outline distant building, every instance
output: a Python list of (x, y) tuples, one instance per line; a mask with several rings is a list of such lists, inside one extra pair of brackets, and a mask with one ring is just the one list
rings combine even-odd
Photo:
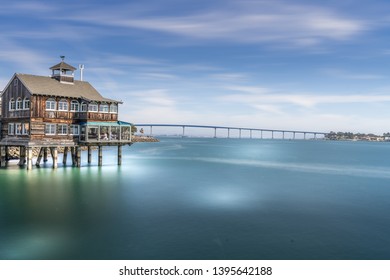
[(1, 94), (1, 113), (0, 146), (6, 147), (13, 146), (19, 146), (22, 150), (34, 147), (49, 148), (65, 147), (76, 148), (83, 146), (96, 146), (115, 145), (119, 147), (124, 144), (131, 144), (131, 123), (118, 121), (118, 106), (122, 102), (103, 97), (90, 83), (74, 79), (74, 72), (76, 68), (66, 63), (63, 60), (49, 69), (53, 70), (51, 76), (40, 76), (15, 73)]

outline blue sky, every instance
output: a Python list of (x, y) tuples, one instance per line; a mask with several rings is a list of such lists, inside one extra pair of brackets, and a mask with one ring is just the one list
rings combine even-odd
[(85, 64), (84, 78), (106, 97), (122, 100), (124, 104), (120, 108), (120, 119), (137, 123), (183, 123), (299, 130), (371, 132), (380, 134), (390, 131), (390, 37), (390, 2), (382, 0), (341, 1), (217, 0), (115, 1), (1, 1), (0, 20), (0, 87), (4, 88), (14, 72), (42, 75), (50, 75), (49, 67), (60, 61), (59, 55), (66, 55), (65, 61), (75, 66)]

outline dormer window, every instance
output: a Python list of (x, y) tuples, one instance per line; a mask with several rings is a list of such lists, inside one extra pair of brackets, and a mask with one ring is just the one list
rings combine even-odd
[(22, 110), (23, 108), (23, 103), (21, 98), (18, 98), (16, 102), (16, 110)]
[(16, 104), (14, 99), (11, 99), (9, 102), (9, 110), (12, 111), (16, 109)]
[(64, 99), (61, 99), (58, 103), (58, 110), (61, 111), (68, 111), (68, 101)]
[(57, 110), (56, 109), (56, 101), (52, 98), (51, 98), (47, 100), (46, 103), (46, 110), (51, 111)]

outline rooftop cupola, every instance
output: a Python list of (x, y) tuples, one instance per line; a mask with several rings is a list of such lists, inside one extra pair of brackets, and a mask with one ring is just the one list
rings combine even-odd
[(65, 56), (61, 56), (62, 61), (59, 63), (55, 65), (50, 68), (52, 71), (52, 77), (62, 83), (73, 84), (74, 82), (74, 72), (76, 68), (64, 62)]

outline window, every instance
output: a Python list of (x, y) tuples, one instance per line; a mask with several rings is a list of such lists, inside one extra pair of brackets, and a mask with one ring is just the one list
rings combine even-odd
[(22, 126), (22, 134), (24, 135), (28, 135), (29, 133), (29, 123), (23, 123)]
[(72, 100), (71, 102), (70, 111), (77, 112), (79, 111), (79, 102), (75, 100)]
[(46, 124), (45, 127), (45, 134), (50, 135), (55, 135), (56, 129), (56, 125), (54, 124)]
[(11, 111), (16, 109), (16, 106), (14, 98), (13, 100), (12, 98), (9, 102), (9, 110)]
[(118, 111), (118, 106), (115, 104), (111, 104), (110, 107), (110, 112), (113, 113), (117, 113)]
[(63, 99), (59, 101), (58, 106), (58, 110), (61, 111), (68, 111), (68, 101), (64, 99)]
[(100, 112), (107, 113), (109, 112), (109, 107), (108, 105), (103, 103), (104, 104), (100, 104), (99, 109)]
[(8, 135), (14, 135), (14, 123), (9, 123), (8, 126)]
[(24, 107), (22, 107), (23, 103), (21, 98), (18, 98), (16, 102), (16, 110), (20, 110)]
[(93, 112), (98, 112), (98, 105), (95, 103), (90, 103), (88, 106), (88, 111)]
[(73, 135), (79, 135), (79, 125), (70, 125), (70, 134)]
[(22, 124), (20, 123), (16, 123), (15, 126), (15, 135), (21, 135), (22, 133)]
[(18, 79), (15, 79), (13, 82), (14, 86), (16, 87), (18, 84)]
[(26, 97), (23, 102), (23, 109), (30, 109), (30, 100)]
[(84, 102), (82, 102), (81, 105), (81, 110), (79, 111), (83, 112), (86, 112), (87, 110), (87, 104)]
[(46, 102), (46, 110), (52, 110), (50, 111), (56, 110), (56, 101), (53, 99), (48, 99)]
[(58, 130), (57, 131), (58, 135), (67, 135), (68, 127), (68, 126), (64, 124), (60, 124), (58, 125), (57, 126)]

